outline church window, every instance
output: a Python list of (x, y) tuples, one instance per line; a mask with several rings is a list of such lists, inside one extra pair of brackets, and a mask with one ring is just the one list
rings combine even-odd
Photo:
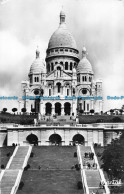
[(67, 96), (69, 96), (69, 89), (67, 89)]
[(34, 79), (35, 83), (36, 81), (36, 76)]
[(63, 51), (63, 49), (60, 49), (60, 51)]
[(76, 63), (74, 63), (74, 67), (76, 67)]
[(39, 82), (39, 77), (38, 78), (37, 76), (36, 81)]
[(65, 49), (66, 52), (68, 52), (68, 49)]
[(65, 70), (68, 70), (68, 62), (65, 62)]
[(58, 93), (60, 93), (61, 83), (57, 83), (57, 87)]
[(51, 96), (51, 89), (49, 89), (49, 96)]
[(84, 112), (85, 110), (85, 104), (86, 102), (84, 100)]
[(47, 73), (51, 72), (50, 71), (50, 64), (48, 64), (47, 67)]
[(56, 49), (55, 52), (58, 52), (58, 49)]
[(87, 104), (87, 111), (89, 111), (89, 104)]
[(70, 70), (72, 70), (72, 61), (70, 64)]
[(69, 51), (72, 52), (72, 50)]
[(51, 63), (51, 71), (55, 70), (54, 69), (53, 63)]
[(84, 81), (84, 76), (82, 76), (82, 81)]
[(87, 81), (86, 75), (85, 77), (85, 81)]
[(59, 63), (63, 65), (63, 62), (62, 61)]
[(89, 82), (91, 82), (91, 77), (89, 77)]
[(87, 89), (85, 88), (82, 89), (82, 94), (87, 94)]

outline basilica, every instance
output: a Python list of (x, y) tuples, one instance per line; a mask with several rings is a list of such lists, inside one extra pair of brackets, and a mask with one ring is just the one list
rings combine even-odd
[[(91, 64), (87, 58), (87, 50), (83, 45), (82, 54), (82, 60), (79, 59), (79, 51), (77, 47), (76, 42), (74, 38), (67, 28), (66, 23), (66, 16), (63, 10), (60, 13), (60, 21), (58, 29), (53, 33), (49, 41), (47, 50), (46, 51), (46, 57), (44, 61), (42, 57), (38, 48), (36, 51), (36, 57), (30, 68), (27, 81), (22, 81), (22, 96), (29, 97), (34, 97), (34, 99), (27, 99), (23, 100), (23, 107), (26, 108), (27, 112), (31, 112), (33, 108), (36, 113), (43, 115), (71, 115), (76, 116), (78, 112), (82, 111), (86, 114), (89, 114), (92, 108), (96, 113), (100, 113), (103, 109), (103, 102), (102, 98), (98, 100), (94, 97), (102, 97), (102, 82), (101, 80), (94, 82), (94, 73)], [(92, 97), (87, 99), (77, 98), (67, 98), (70, 97), (80, 97)], [(38, 96), (42, 97), (44, 98), (38, 98)]]

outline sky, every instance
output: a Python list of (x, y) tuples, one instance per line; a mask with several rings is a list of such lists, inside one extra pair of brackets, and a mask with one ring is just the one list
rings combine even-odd
[[(52, 34), (59, 26), (59, 16), (62, 6), (66, 14), (66, 23), (69, 30), (73, 35), (76, 41), (80, 54), (81, 59), (81, 50), (84, 44), (88, 52), (88, 58), (92, 65), (94, 73), (94, 80), (102, 79), (103, 85), (104, 111), (109, 110), (111, 108), (120, 108), (124, 104), (124, 100), (107, 100), (107, 96), (124, 96), (124, 23), (124, 0), (0, 0), (0, 96), (21, 96), (21, 80), (27, 80), (30, 67), (35, 58), (35, 51), (38, 44), (41, 54), (41, 58), (45, 59), (45, 55), (49, 40)], [(13, 100), (9, 101), (0, 100), (0, 112), (3, 107), (7, 107), (9, 112), (14, 107), (18, 107), (18, 102)]]

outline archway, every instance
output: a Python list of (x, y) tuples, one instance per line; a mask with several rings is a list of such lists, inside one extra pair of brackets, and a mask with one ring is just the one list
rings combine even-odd
[(57, 92), (60, 93), (61, 91), (61, 83), (59, 82), (56, 84), (57, 88)]
[(67, 101), (64, 105), (64, 109), (65, 115), (70, 115), (71, 109), (71, 104), (68, 102)]
[(46, 103), (46, 115), (51, 115), (52, 109), (52, 104), (50, 103)]
[(61, 104), (59, 103), (55, 103), (55, 112), (57, 115), (61, 115)]
[(52, 134), (49, 138), (50, 144), (56, 144), (54, 145), (59, 144), (60, 145), (62, 141), (62, 139), (60, 135), (56, 134)]
[(76, 143), (84, 145), (85, 141), (84, 137), (80, 134), (76, 134), (73, 138), (74, 139), (72, 139), (74, 143)]
[(26, 140), (31, 144), (38, 145), (38, 138), (35, 134), (31, 134), (27, 136)]

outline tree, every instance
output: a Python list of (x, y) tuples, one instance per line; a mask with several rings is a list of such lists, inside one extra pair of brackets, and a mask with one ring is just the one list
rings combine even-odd
[(22, 108), (21, 111), (21, 112), (26, 113), (26, 108)]
[(80, 113), (83, 114), (84, 112), (84, 110), (80, 110)]
[(110, 181), (111, 180), (115, 178), (116, 179), (121, 179), (123, 183), (124, 179), (124, 153), (123, 155), (122, 150), (124, 150), (124, 134), (123, 132), (119, 139), (118, 138), (114, 140), (112, 140), (111, 144), (108, 145), (105, 149), (102, 156), (103, 163), (101, 167), (106, 171), (109, 176)]
[(3, 108), (2, 112), (6, 113), (7, 112), (7, 108)]
[(110, 111), (111, 115), (113, 115), (114, 111), (112, 108)]
[(123, 109), (121, 109), (119, 110), (121, 115), (122, 115), (123, 111)]
[(13, 108), (12, 111), (13, 113), (14, 111), (14, 115), (17, 110), (17, 108)]
[(92, 114), (94, 114), (95, 110), (94, 112), (94, 109), (91, 109), (90, 112)]

